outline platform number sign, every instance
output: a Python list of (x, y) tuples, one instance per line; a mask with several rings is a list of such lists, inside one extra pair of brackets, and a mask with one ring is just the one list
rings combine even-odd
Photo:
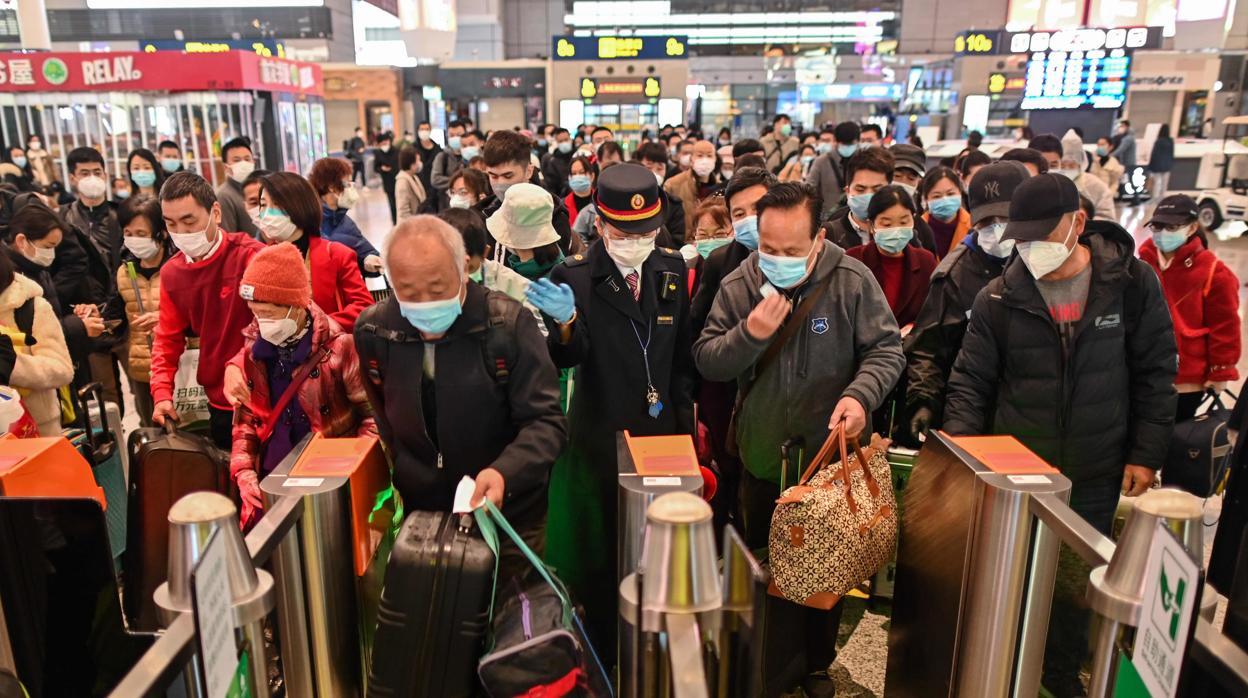
[(1175, 696), (1181, 667), (1200, 591), (1199, 566), (1170, 531), (1159, 522), (1150, 553), (1145, 575), (1147, 582), (1132, 662), (1152, 698), (1170, 698)]

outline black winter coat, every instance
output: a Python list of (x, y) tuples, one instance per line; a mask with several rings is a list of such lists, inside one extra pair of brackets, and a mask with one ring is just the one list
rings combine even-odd
[(570, 163), (575, 153), (564, 154), (556, 150), (541, 156), (541, 170), (544, 181), (545, 188), (558, 200), (566, 197), (569, 192), (567, 182), (569, 175)]
[[(866, 236), (859, 234), (849, 219), (849, 206), (842, 206), (831, 213), (822, 225), (827, 232), (826, 239), (846, 250), (869, 242)], [(931, 252), (937, 254), (934, 236), (928, 224), (917, 215), (914, 219), (914, 235), (910, 244), (918, 246)]]
[[(487, 467), (496, 469), (505, 477), (504, 511), (513, 522), (535, 523), (545, 515), (548, 472), (565, 445), (566, 425), (559, 402), (559, 381), (544, 341), (528, 310), (520, 304), (474, 283), (469, 283), (462, 312), (443, 338), (435, 341), (436, 445), (427, 432), (422, 400), (424, 344), (417, 330), (402, 317), (395, 297), (366, 309), (356, 322), (354, 334), (366, 391), (383, 441), (387, 444), (394, 464), (393, 481), (409, 510), (450, 511), (457, 484), (464, 475), (472, 476)], [(514, 357), (507, 357), (509, 376), (502, 384), (487, 363), (488, 295), (506, 311), (504, 327), (513, 337)], [(383, 339), (371, 326), (402, 333), (400, 338)]]
[(1091, 222), (1080, 242), (1091, 249), (1092, 276), (1084, 314), (1072, 332), (1069, 355), (1063, 352), (1057, 328), (1031, 275), (1017, 255), (1008, 263), (1002, 276), (989, 283), (976, 297), (965, 338), (948, 382), (944, 429), (953, 435), (1010, 434), (1077, 484), (1121, 474), (1126, 463), (1156, 469), (1163, 465), (1173, 428), (1176, 395), (1173, 384), (1177, 368), (1177, 348), (1167, 304), (1156, 275), (1148, 265), (1134, 257), (1131, 237), (1115, 223)]
[(907, 359), (907, 420), (920, 408), (928, 408), (933, 414), (933, 427), (939, 426), (943, 408), (946, 383), (963, 340), (973, 302), (980, 291), (993, 279), (1001, 275), (1005, 261), (988, 255), (971, 240), (966, 240), (943, 259), (932, 276), (927, 296), (911, 331), (903, 343)]

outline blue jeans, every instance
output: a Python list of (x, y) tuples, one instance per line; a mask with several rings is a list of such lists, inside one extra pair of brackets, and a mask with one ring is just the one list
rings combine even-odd
[[(1087, 653), (1089, 616), (1084, 600), (1091, 567), (1063, 544), (1060, 553), (1044, 661), (1043, 685), (1060, 698), (1084, 695), (1084, 690), (1078, 678), (1080, 666)], [(1121, 474), (1113, 477), (1073, 484), (1069, 503), (1072, 509), (1103, 534), (1110, 535), (1121, 490)]]

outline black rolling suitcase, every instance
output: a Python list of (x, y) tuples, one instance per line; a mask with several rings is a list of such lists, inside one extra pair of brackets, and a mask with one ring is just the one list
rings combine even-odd
[(479, 692), (476, 670), (488, 624), (488, 607), (493, 586), (495, 556), (479, 535), (469, 531), (471, 517), (447, 513), (415, 511), (407, 516), (396, 539), (388, 563), (381, 598), (367, 693), (368, 698), (465, 698)]
[(152, 594), (167, 577), (168, 510), (183, 495), (198, 491), (214, 491), (229, 495), (231, 489), (227, 454), (205, 437), (175, 430), (171, 425), (166, 428), (141, 428), (132, 432), (128, 440), (130, 467), (128, 502), (127, 544), (122, 560), (124, 575), (124, 607), (131, 630), (155, 630), (160, 629)]

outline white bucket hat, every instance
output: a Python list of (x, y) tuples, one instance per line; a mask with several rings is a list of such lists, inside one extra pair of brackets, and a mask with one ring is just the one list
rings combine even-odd
[(487, 229), (501, 246), (511, 249), (534, 249), (559, 241), (559, 236), (551, 222), (554, 204), (552, 196), (544, 189), (529, 183), (518, 183), (507, 189), (501, 207), (487, 219)]

